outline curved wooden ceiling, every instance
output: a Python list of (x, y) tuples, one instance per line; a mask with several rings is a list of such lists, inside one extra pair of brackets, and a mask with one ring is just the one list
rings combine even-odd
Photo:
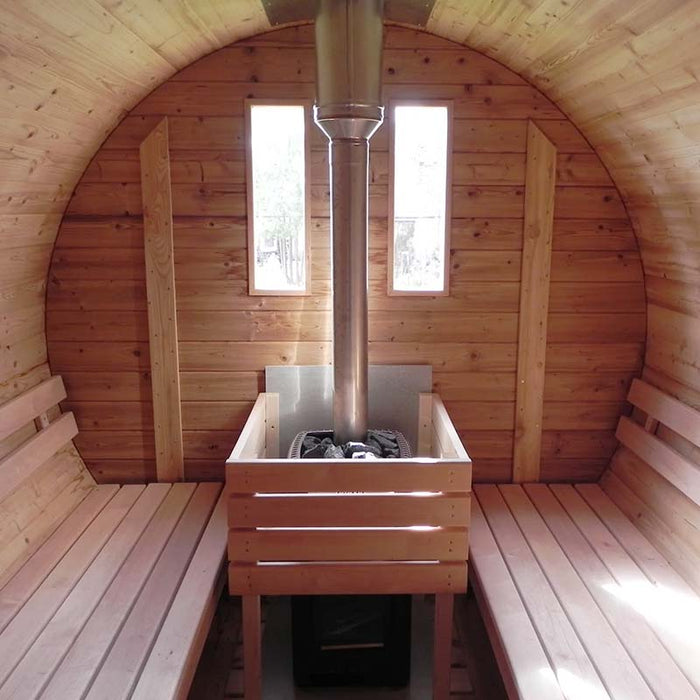
[[(700, 306), (700, 236), (696, 235), (700, 196), (700, 87), (696, 73), (700, 70), (700, 0), (435, 0), (386, 0), (389, 20), (423, 25), (429, 31), (484, 52), (532, 81), (560, 106), (584, 132), (603, 159), (624, 196), (639, 237), (646, 269), (650, 320), (647, 365), (651, 377), (695, 404), (699, 390)], [(299, 21), (314, 3), (283, 0), (170, 0), (24, 0), (0, 6), (2, 106), (0, 141), (3, 154), (0, 219), (0, 315), (6, 322), (1, 329), (0, 386), (42, 360), (43, 302), (39, 303), (56, 228), (75, 182), (100, 144), (122, 116), (153, 88), (196, 58), (238, 39), (267, 29), (293, 5)]]

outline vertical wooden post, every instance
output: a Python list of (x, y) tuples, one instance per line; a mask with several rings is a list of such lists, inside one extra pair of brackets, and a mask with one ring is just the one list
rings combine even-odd
[(538, 481), (540, 476), (543, 404), (552, 241), (556, 169), (556, 148), (531, 120), (528, 124), (528, 138), (525, 195), (524, 241), (522, 259), (515, 424), (515, 433), (513, 457), (513, 478), (515, 482)]
[(432, 423), (433, 403), (433, 393), (419, 393), (419, 418), (417, 443), (417, 457), (432, 457), (432, 433), (433, 427)]
[(150, 356), (156, 455), (156, 468), (158, 481), (179, 481), (184, 479), (184, 466), (177, 337), (173, 239), (172, 204), (167, 119), (163, 119), (141, 144), (140, 151), (144, 230)]
[(275, 459), (279, 458), (279, 393), (265, 393), (265, 429), (266, 433), (265, 446), (265, 458), (270, 459)]
[(454, 595), (450, 593), (437, 593), (435, 597), (434, 650), (433, 667), (433, 700), (449, 700), (450, 690), (450, 681), (452, 650), (452, 634), (454, 603)]
[(261, 597), (257, 595), (243, 595), (242, 600), (242, 612), (244, 659), (244, 700), (261, 700), (262, 694), (262, 673), (261, 650), (262, 635), (261, 630)]

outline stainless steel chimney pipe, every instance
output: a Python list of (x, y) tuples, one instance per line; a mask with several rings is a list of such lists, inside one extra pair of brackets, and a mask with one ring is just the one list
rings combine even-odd
[(317, 65), (317, 99), (314, 111), (315, 121), (329, 139), (332, 247), (334, 399), (333, 403), (334, 439), (337, 445), (350, 441), (366, 441), (368, 425), (368, 333), (367, 276), (368, 186), (369, 140), (383, 120), (384, 107), (381, 103), (381, 71), (383, 36), (383, 0), (320, 0), (315, 24)]

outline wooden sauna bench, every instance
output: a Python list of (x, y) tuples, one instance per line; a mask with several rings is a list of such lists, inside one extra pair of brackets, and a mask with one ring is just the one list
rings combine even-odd
[(227, 464), (226, 485), (229, 519), (229, 592), (243, 597), (244, 685), (246, 700), (258, 700), (261, 696), (261, 653), (260, 596), (310, 594), (436, 594), (433, 699), (445, 700), (449, 697), (453, 606), (453, 594), (466, 592), (471, 479), (471, 462), (438, 395), (420, 394), (418, 458), (368, 460), (279, 459), (278, 394), (260, 394)]
[[(218, 483), (155, 483), (147, 485), (92, 485), (78, 504), (63, 510), (27, 558), (3, 574), (0, 585), (0, 698), (27, 700), (40, 697), (52, 700), (139, 698), (143, 700), (186, 698), (225, 579), (226, 506)], [(53, 377), (0, 407), (0, 441), (37, 419), (39, 430), (0, 461), (0, 502), (39, 471), (45, 461), (68, 444), (78, 432), (72, 412), (61, 415), (55, 405), (67, 397), (60, 377)]]
[[(691, 573), (697, 589), (700, 534), (700, 471), (696, 463), (678, 451), (684, 443), (690, 455), (700, 444), (700, 413), (644, 382), (634, 380), (627, 400), (636, 407), (632, 418), (620, 417), (617, 435), (621, 445), (600, 484), (554, 485), (539, 484), (477, 485), (473, 502), (470, 561), (471, 579), (510, 699), (532, 700), (576, 699), (691, 700), (700, 698), (700, 595), (689, 583)], [(656, 505), (645, 504), (619, 477), (628, 473), (654, 486)], [(659, 517), (658, 510), (669, 510), (680, 503), (683, 507), (670, 516), (683, 522), (696, 541), (686, 542)], [(668, 545), (667, 553), (682, 553), (674, 567), (640, 529), (646, 525), (648, 535)], [(625, 515), (615, 500), (639, 522), (639, 526)]]

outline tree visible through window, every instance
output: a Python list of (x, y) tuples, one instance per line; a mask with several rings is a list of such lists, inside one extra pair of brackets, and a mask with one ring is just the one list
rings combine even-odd
[(249, 227), (249, 270), (251, 293), (305, 293), (307, 286), (307, 253), (306, 224), (307, 219), (306, 138), (305, 130), (306, 112), (304, 105), (256, 104), (250, 102), (248, 115), (249, 161), (248, 174), (249, 204), (253, 211), (248, 211)]
[(396, 105), (393, 110), (393, 212), (390, 241), (390, 292), (395, 293), (409, 292), (442, 293), (447, 289), (446, 268), (446, 243), (448, 168), (449, 106), (444, 105)]

